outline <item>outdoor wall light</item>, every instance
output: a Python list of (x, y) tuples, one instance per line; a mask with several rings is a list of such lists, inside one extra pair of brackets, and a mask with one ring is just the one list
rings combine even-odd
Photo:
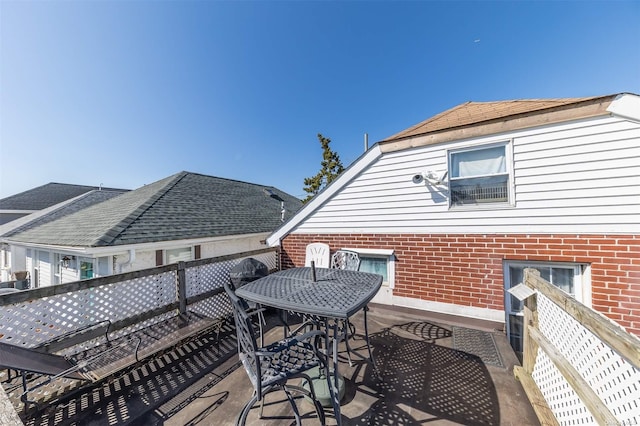
[(431, 185), (435, 186), (442, 185), (445, 181), (449, 171), (445, 171), (439, 174), (433, 171), (425, 171), (423, 172), (412, 176), (412, 183), (418, 184), (424, 182)]
[(68, 268), (71, 260), (73, 258), (66, 255), (61, 259), (62, 265), (64, 268)]

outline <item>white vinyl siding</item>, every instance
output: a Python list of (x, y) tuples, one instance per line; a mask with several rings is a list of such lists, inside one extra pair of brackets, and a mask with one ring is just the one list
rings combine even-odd
[[(296, 229), (295, 233), (581, 233), (639, 233), (640, 227), (640, 125), (613, 117), (600, 117), (592, 119), (553, 125), (506, 134), (427, 146), (384, 154), (361, 172)], [(447, 151), (497, 142), (513, 140), (513, 176), (515, 189), (513, 206), (477, 206), (473, 209), (449, 209), (447, 187), (412, 183), (412, 176), (426, 170), (447, 171)]]
[(38, 271), (38, 283), (40, 287), (49, 286), (53, 284), (53, 272), (51, 268), (50, 260), (52, 256), (49, 252), (43, 251), (35, 251), (37, 258), (35, 267)]
[(100, 277), (110, 275), (111, 272), (109, 267), (110, 265), (110, 257), (101, 257), (96, 259), (96, 263), (97, 269), (95, 272), (95, 276)]

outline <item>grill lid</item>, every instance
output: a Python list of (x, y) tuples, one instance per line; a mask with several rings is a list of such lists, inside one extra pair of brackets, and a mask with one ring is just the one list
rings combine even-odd
[(269, 273), (268, 267), (263, 263), (253, 258), (246, 258), (241, 261), (232, 268), (230, 272), (230, 279), (233, 285), (238, 288), (257, 279), (268, 275)]

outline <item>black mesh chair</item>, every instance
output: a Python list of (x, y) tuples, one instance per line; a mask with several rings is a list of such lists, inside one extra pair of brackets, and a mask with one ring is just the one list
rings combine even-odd
[[(337, 250), (331, 257), (331, 269), (338, 269), (358, 271), (360, 266), (360, 258), (357, 252), (346, 250)], [(350, 366), (353, 366), (351, 355), (352, 350), (349, 343), (349, 339), (354, 337), (356, 330), (354, 325), (347, 319), (342, 322), (340, 326), (340, 339), (345, 341), (347, 356)], [(370, 346), (369, 345), (367, 319), (368, 306), (364, 306), (365, 339), (369, 354), (369, 358), (373, 363), (373, 358)]]
[[(250, 410), (258, 401), (263, 402), (266, 394), (279, 390), (284, 391), (292, 407), (296, 420), (296, 425), (301, 425), (301, 419), (298, 409), (291, 391), (299, 392), (309, 398), (313, 403), (321, 424), (325, 424), (324, 410), (315, 393), (312, 379), (305, 372), (314, 367), (326, 368), (325, 360), (317, 347), (317, 342), (324, 338), (325, 334), (317, 330), (311, 331), (301, 335), (294, 335), (263, 347), (258, 347), (252, 321), (247, 311), (248, 305), (245, 300), (239, 298), (229, 284), (225, 283), (224, 287), (232, 303), (237, 335), (239, 356), (244, 367), (254, 388), (254, 392), (252, 397), (243, 408), (238, 417), (237, 425), (244, 425)], [(289, 379), (303, 377), (310, 385), (308, 390), (300, 386), (288, 384)], [(263, 412), (261, 404), (260, 417), (262, 418)]]

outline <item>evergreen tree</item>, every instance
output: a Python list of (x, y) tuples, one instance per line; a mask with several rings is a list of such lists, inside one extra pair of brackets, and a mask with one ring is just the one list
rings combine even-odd
[(321, 145), (323, 152), (323, 159), (321, 163), (321, 169), (315, 176), (304, 179), (304, 189), (308, 194), (303, 203), (307, 202), (334, 180), (343, 172), (344, 168), (337, 153), (333, 151), (330, 147), (331, 140), (318, 133), (317, 137)]

